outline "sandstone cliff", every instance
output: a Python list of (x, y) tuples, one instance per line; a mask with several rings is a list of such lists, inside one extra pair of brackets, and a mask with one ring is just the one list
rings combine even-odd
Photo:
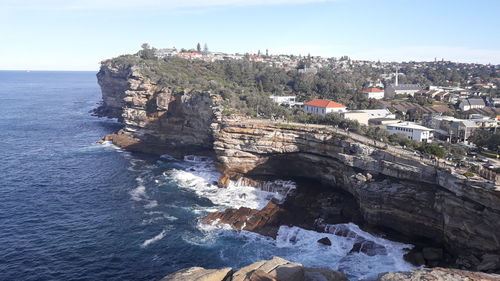
[(112, 140), (115, 144), (133, 150), (157, 153), (178, 153), (183, 151), (196, 152), (211, 150), (213, 141), (212, 126), (220, 117), (222, 98), (205, 91), (197, 91), (186, 89), (181, 90), (161, 85), (152, 80), (145, 74), (145, 70), (138, 66), (126, 65), (115, 63), (111, 60), (103, 63), (101, 69), (97, 75), (98, 82), (102, 89), (103, 105), (96, 110), (98, 114), (119, 119), (126, 126), (117, 134), (108, 136), (106, 140)]
[(306, 177), (319, 180), (328, 185), (340, 187), (354, 196), (365, 221), (369, 224), (394, 230), (405, 235), (413, 240), (426, 239), (446, 248), (456, 265), (479, 270), (494, 270), (500, 268), (500, 191), (493, 185), (485, 182), (467, 180), (464, 176), (375, 148), (361, 144), (326, 130), (296, 126), (291, 126), (247, 120), (246, 122), (225, 122), (215, 134), (214, 148), (224, 174), (230, 177), (238, 177), (242, 175), (262, 175)]
[(119, 132), (106, 138), (127, 149), (163, 154), (192, 153), (215, 151), (223, 177), (221, 184), (232, 178), (251, 176), (301, 177), (317, 180), (329, 186), (343, 189), (352, 195), (365, 222), (369, 225), (390, 229), (406, 236), (413, 241), (423, 240), (445, 249), (445, 258), (460, 267), (486, 271), (500, 269), (500, 191), (487, 182), (469, 180), (458, 174), (394, 154), (388, 151), (361, 144), (327, 130), (300, 126), (291, 126), (262, 121), (224, 119), (221, 114), (222, 98), (209, 92), (175, 88), (154, 82), (140, 66), (116, 64), (112, 61), (106, 61), (97, 76), (102, 89), (103, 105), (97, 112), (112, 117), (119, 118), (124, 124), (124, 128)]

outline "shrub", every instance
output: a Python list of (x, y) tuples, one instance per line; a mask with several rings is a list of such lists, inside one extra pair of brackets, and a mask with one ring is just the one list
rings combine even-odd
[(468, 178), (474, 177), (476, 175), (472, 172), (468, 171), (462, 174)]

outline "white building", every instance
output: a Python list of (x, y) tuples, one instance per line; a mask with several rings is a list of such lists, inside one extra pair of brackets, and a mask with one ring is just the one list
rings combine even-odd
[(315, 99), (308, 102), (304, 103), (304, 111), (309, 114), (315, 114), (324, 115), (330, 113), (339, 113), (347, 111), (347, 107), (344, 105), (328, 100), (319, 99)]
[(478, 98), (480, 99), (465, 99), (460, 102), (459, 106), (462, 111), (467, 111), (473, 109), (480, 108), (484, 108), (485, 106), (483, 99)]
[(387, 125), (387, 129), (390, 134), (401, 134), (405, 135), (409, 139), (421, 142), (432, 142), (433, 136), (433, 129), (428, 128), (414, 123), (408, 122), (403, 122), (395, 124)]
[(382, 118), (391, 119), (396, 119), (396, 115), (392, 113), (387, 109), (368, 109), (364, 110), (357, 110), (368, 114), (368, 119)]
[(282, 104), (294, 104), (296, 101), (296, 96), (281, 96), (271, 95), (270, 97), (275, 103)]
[(423, 89), (422, 88), (421, 86), (417, 84), (402, 84), (398, 85), (391, 85), (385, 88), (384, 98), (393, 98), (397, 95), (405, 95), (414, 96), (415, 93)]
[(379, 99), (383, 99), (384, 97), (384, 90), (377, 88), (368, 88), (366, 89), (362, 90), (363, 94), (367, 95), (368, 98)]

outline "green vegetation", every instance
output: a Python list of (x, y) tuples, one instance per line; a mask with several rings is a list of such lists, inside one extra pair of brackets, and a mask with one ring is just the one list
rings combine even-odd
[(468, 172), (463, 173), (464, 176), (468, 178), (474, 177), (476, 175), (472, 172), (470, 171), (466, 171)]
[(496, 133), (492, 131), (485, 129), (477, 129), (479, 130), (475, 130), (473, 134), (468, 138), (468, 140), (475, 144), (480, 150), (484, 150), (486, 148), (492, 151), (498, 151), (500, 148), (500, 132)]

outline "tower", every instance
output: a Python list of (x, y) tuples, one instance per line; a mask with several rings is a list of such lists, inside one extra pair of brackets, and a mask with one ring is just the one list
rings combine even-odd
[(398, 86), (398, 75), (399, 77), (398, 69), (399, 71), (398, 67), (396, 70), (395, 82), (395, 86)]

